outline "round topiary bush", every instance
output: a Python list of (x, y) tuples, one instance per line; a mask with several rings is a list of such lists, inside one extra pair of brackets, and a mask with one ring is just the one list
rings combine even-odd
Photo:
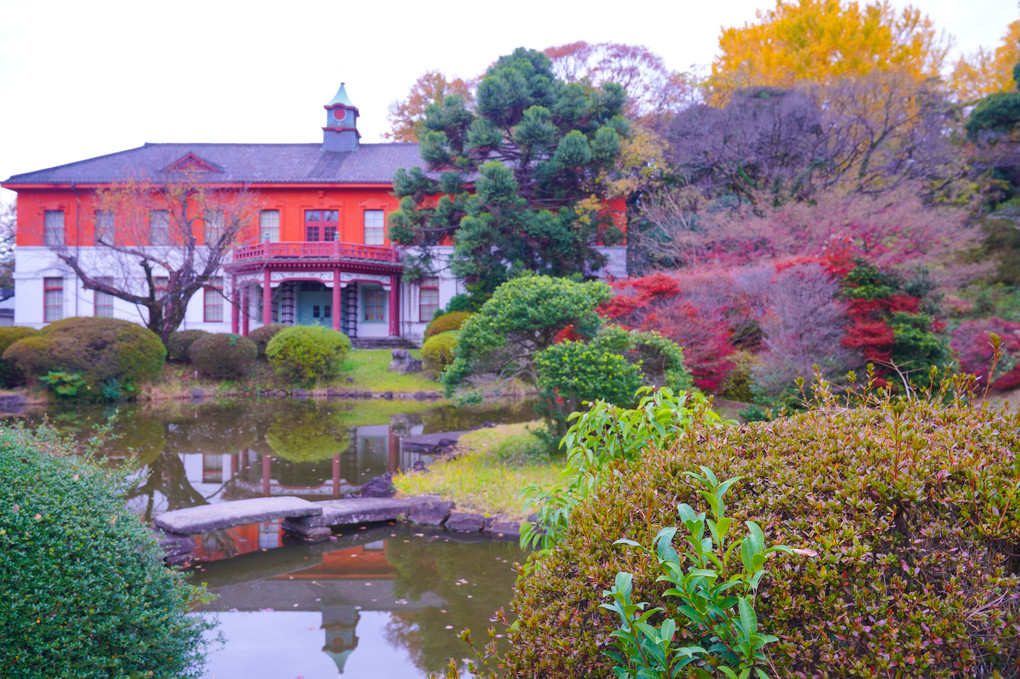
[(266, 360), (266, 349), (268, 344), (275, 335), (282, 330), (290, 326), (279, 324), (271, 324), (257, 328), (249, 333), (248, 337), (256, 344), (257, 350), (257, 358), (261, 360)]
[(255, 344), (250, 339), (231, 333), (216, 333), (200, 337), (191, 344), (189, 355), (191, 364), (203, 374), (216, 379), (228, 380), (240, 378), (249, 374), (254, 367), (257, 351)]
[(190, 605), (202, 592), (187, 583), (181, 573), (165, 567), (156, 538), (125, 505), (116, 479), (94, 465), (71, 456), (61, 442), (41, 434), (39, 438), (17, 427), (0, 430), (0, 568), (0, 588), (5, 593), (0, 608), (0, 676), (24, 679), (138, 677), (165, 679), (202, 676), (203, 632), (213, 626), (203, 618), (189, 614)]
[(432, 320), (427, 327), (423, 336), (427, 340), (441, 333), (446, 332), (459, 330), (463, 324), (472, 314), (471, 312), (461, 311), (457, 311), (444, 314)]
[[(875, 395), (846, 406), (831, 399), (817, 409), (790, 418), (742, 426), (713, 427), (696, 421), (670, 450), (646, 450), (634, 463), (618, 463), (601, 476), (601, 482), (571, 514), (564, 538), (553, 550), (533, 557), (534, 572), (520, 581), (513, 603), (519, 619), (510, 630), (505, 676), (611, 677), (614, 663), (603, 653), (619, 619), (599, 607), (619, 571), (633, 572), (633, 601), (662, 607), (678, 622), (677, 645), (689, 642), (675, 598), (662, 596), (667, 586), (655, 580), (661, 571), (654, 554), (615, 541), (625, 538), (649, 547), (659, 529), (678, 525), (677, 503), (688, 503), (698, 513), (709, 509), (686, 473), (705, 465), (721, 479), (739, 478), (726, 497), (727, 514), (744, 533), (744, 521), (753, 520), (762, 527), (766, 542), (804, 550), (804, 554), (771, 556), (754, 602), (759, 634), (775, 635), (779, 641), (768, 645), (769, 676), (872, 676), (939, 677), (1016, 676), (1020, 651), (1020, 558), (1020, 495), (1016, 491), (1020, 457), (1020, 413), (942, 404), (941, 399), (898, 401)], [(683, 526), (672, 544), (683, 553)], [(658, 625), (664, 617), (658, 613), (649, 622)]]
[(454, 349), (457, 343), (457, 331), (448, 331), (437, 334), (426, 340), (422, 347), (423, 372), (432, 379), (436, 379), (448, 365), (454, 361)]
[[(40, 335), (38, 330), (31, 328), (16, 326), (0, 327), (0, 357), (14, 343), (25, 338)], [(4, 360), (0, 358), (0, 386), (8, 388), (24, 385), (27, 377), (17, 366), (13, 360)]]
[(189, 351), (192, 344), (198, 339), (211, 334), (206, 331), (198, 329), (193, 329), (189, 330), (184, 330), (171, 333), (166, 344), (168, 359), (173, 361), (185, 363), (189, 362)]
[(51, 371), (73, 374), (80, 380), (80, 387), (74, 392), (62, 395), (93, 400), (117, 400), (135, 394), (139, 384), (155, 380), (161, 373), (165, 361), (166, 351), (160, 339), (152, 332), (134, 323), (118, 319), (95, 317), (73, 317), (52, 324), (44, 328), (41, 335), (28, 337), (12, 344), (4, 354), (6, 360), (12, 360), (25, 375), (41, 380)]
[(268, 345), (266, 351), (267, 358), (282, 379), (292, 383), (309, 384), (323, 378), (329, 379), (339, 375), (342, 365), (351, 348), (351, 344), (348, 337), (342, 333), (319, 326), (295, 326), (286, 328), (275, 335)]

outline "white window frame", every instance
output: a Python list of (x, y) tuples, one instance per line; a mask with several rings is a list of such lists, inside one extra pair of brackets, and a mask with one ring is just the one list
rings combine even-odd
[(385, 214), (383, 210), (370, 210), (366, 209), (364, 212), (364, 244), (369, 245), (385, 245)]

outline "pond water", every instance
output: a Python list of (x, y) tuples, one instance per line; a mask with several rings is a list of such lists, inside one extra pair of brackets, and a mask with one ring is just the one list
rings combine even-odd
[[(515, 578), (512, 564), (525, 558), (517, 543), (399, 525), (359, 528), (317, 544), (307, 544), (284, 534), (276, 520), (196, 536), (198, 564), (188, 574), (193, 583), (205, 582), (218, 598), (197, 614), (215, 616), (225, 643), (210, 655), (206, 679), (241, 677), (377, 677), (417, 679), (442, 670), (450, 657), (463, 659), (470, 651), (456, 636), (466, 626), (481, 640), (495, 611), (509, 602)], [(403, 439), (414, 435), (475, 428), (490, 422), (526, 421), (535, 418), (530, 403), (505, 403), (467, 408), (412, 401), (363, 400), (359, 401), (262, 399), (120, 407), (58, 407), (24, 412), (17, 416), (31, 426), (47, 421), (60, 430), (85, 441), (115, 413), (110, 432), (116, 436), (101, 447), (110, 464), (135, 467), (127, 503), (147, 519), (171, 509), (252, 497), (291, 495), (313, 500), (337, 498), (354, 492), (377, 475), (430, 462), (432, 456), (403, 448)]]
[(529, 403), (502, 403), (471, 407), (437, 406), (430, 402), (372, 400), (350, 401), (329, 400), (255, 399), (197, 403), (177, 402), (116, 408), (63, 406), (27, 411), (19, 416), (32, 425), (45, 421), (83, 440), (93, 435), (97, 427), (116, 414), (112, 429), (113, 439), (102, 448), (108, 462), (136, 466), (135, 486), (129, 493), (129, 505), (148, 520), (165, 511), (203, 504), (256, 497), (287, 495), (313, 500), (332, 499), (355, 493), (374, 476), (431, 462), (433, 455), (403, 449), (402, 440), (413, 435), (478, 428), (488, 422), (502, 423), (533, 420), (533, 409)]

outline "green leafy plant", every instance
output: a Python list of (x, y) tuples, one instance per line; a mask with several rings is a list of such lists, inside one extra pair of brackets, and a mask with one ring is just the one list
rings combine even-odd
[(425, 341), (441, 333), (459, 330), (463, 324), (472, 314), (472, 312), (464, 311), (452, 311), (433, 318), (426, 328), (424, 335)]
[(670, 447), (695, 420), (717, 426), (723, 424), (721, 418), (710, 410), (708, 400), (699, 393), (674, 392), (667, 388), (655, 390), (645, 387), (637, 390), (638, 406), (633, 409), (622, 408), (602, 401), (591, 402), (587, 411), (570, 414), (568, 421), (573, 422), (559, 444), (567, 451), (567, 462), (559, 483), (548, 486), (527, 486), (524, 496), (538, 506), (537, 520), (522, 524), (521, 547), (549, 550), (561, 540), (569, 522), (572, 509), (590, 495), (613, 462), (627, 463), (637, 459), (642, 450), (650, 446), (661, 448)]
[(454, 331), (446, 331), (429, 337), (424, 343), (422, 347), (423, 372), (432, 379), (438, 378), (442, 371), (453, 362), (458, 333)]
[(190, 362), (199, 372), (216, 379), (236, 379), (248, 375), (254, 367), (257, 351), (255, 344), (250, 339), (231, 333), (215, 333), (200, 337), (193, 342), (189, 349)]
[(87, 385), (80, 372), (60, 371), (51, 371), (40, 378), (41, 382), (54, 392), (58, 396), (68, 398), (72, 398), (78, 396), (80, 390)]
[[(677, 505), (686, 551), (679, 553), (672, 543), (680, 527), (662, 528), (655, 537), (650, 552), (658, 562), (661, 572), (656, 581), (671, 585), (662, 596), (680, 600), (676, 610), (686, 619), (683, 626), (692, 632), (696, 646), (673, 646), (673, 637), (678, 626), (674, 618), (666, 618), (657, 628), (647, 623), (652, 614), (667, 611), (661, 607), (642, 612), (648, 605), (643, 602), (635, 604), (630, 600), (632, 573), (618, 573), (613, 588), (603, 593), (613, 601), (600, 607), (618, 613), (622, 626), (612, 634), (614, 650), (605, 652), (617, 662), (616, 676), (659, 677), (671, 679), (679, 669), (695, 662), (694, 677), (708, 679), (717, 673), (732, 679), (747, 679), (753, 670), (758, 679), (769, 679), (762, 666), (766, 661), (763, 650), (767, 644), (778, 641), (777, 637), (760, 632), (753, 599), (765, 572), (764, 567), (771, 554), (795, 552), (782, 544), (767, 548), (762, 530), (754, 521), (745, 521), (748, 532), (742, 541), (727, 543), (734, 519), (725, 515), (725, 494), (741, 477), (735, 477), (719, 482), (712, 470), (702, 465), (702, 475), (688, 471), (683, 475), (695, 481), (700, 495), (709, 504), (712, 519), (683, 502)], [(640, 543), (622, 538), (615, 543), (646, 549)], [(809, 555), (809, 550), (796, 550)]]
[(189, 362), (189, 351), (192, 344), (197, 340), (210, 334), (209, 332), (197, 329), (189, 329), (171, 333), (166, 344), (168, 360), (184, 363)]

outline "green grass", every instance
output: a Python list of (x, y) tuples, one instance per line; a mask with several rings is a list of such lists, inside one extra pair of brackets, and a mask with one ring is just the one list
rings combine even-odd
[(532, 483), (547, 484), (558, 480), (560, 464), (542, 455), (543, 444), (532, 432), (543, 426), (539, 421), (534, 422), (503, 425), (471, 432), (462, 436), (458, 444), (458, 455), (452, 459), (435, 463), (424, 473), (401, 473), (394, 477), (394, 484), (400, 494), (407, 496), (420, 495), (440, 495), (455, 501), (458, 510), (484, 513), (490, 515), (500, 514), (520, 521), (534, 510), (519, 497), (524, 486)]
[[(390, 349), (354, 349), (345, 361), (340, 377), (332, 385), (341, 389), (379, 392), (411, 393), (420, 391), (429, 392), (442, 391), (442, 386), (438, 382), (428, 379), (421, 373), (405, 375), (389, 372), (388, 367), (392, 359)], [(420, 359), (420, 350), (411, 350), (412, 356)], [(348, 378), (354, 383), (347, 383)]]

